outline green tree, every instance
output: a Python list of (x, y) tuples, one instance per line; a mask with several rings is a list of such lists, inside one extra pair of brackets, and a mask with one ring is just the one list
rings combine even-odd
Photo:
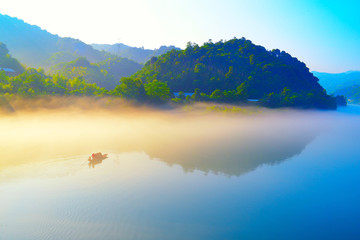
[(183, 100), (185, 100), (186, 97), (183, 91), (180, 91), (178, 94), (178, 98), (179, 98)]
[(155, 79), (151, 82), (144, 84), (145, 91), (150, 101), (155, 102), (164, 102), (170, 99), (170, 89), (166, 83), (165, 82), (161, 82)]
[(214, 90), (210, 96), (210, 99), (213, 100), (218, 100), (218, 101), (223, 99), (224, 97), (224, 95), (222, 91), (218, 89)]
[(145, 90), (142, 82), (140, 79), (128, 78), (122, 78), (119, 85), (118, 84), (112, 92), (115, 96), (120, 96), (124, 98), (135, 100), (143, 100), (145, 96)]
[(195, 101), (200, 101), (201, 100), (200, 89), (198, 88), (197, 87), (194, 91), (193, 95), (191, 97), (192, 100)]
[(204, 64), (203, 63), (199, 63), (197, 64), (196, 65), (194, 71), (195, 73), (199, 73), (201, 74), (205, 72), (206, 70), (206, 68)]

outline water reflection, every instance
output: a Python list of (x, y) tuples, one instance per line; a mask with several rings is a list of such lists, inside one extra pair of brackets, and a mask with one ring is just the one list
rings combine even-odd
[(158, 151), (148, 150), (147, 152), (150, 156), (154, 157), (171, 165), (176, 164), (181, 165), (186, 172), (191, 172), (195, 170), (199, 170), (207, 173), (224, 174), (230, 176), (239, 176), (265, 164), (271, 165), (279, 163), (299, 154), (303, 151), (310, 142), (314, 140), (320, 131), (306, 131), (301, 133), (296, 131), (283, 133), (283, 136), (278, 137), (278, 131), (273, 132), (257, 136), (234, 136), (211, 141), (191, 147), (180, 144), (176, 142), (172, 144), (168, 143), (166, 147), (170, 151)]
[(95, 166), (100, 164), (104, 161), (102, 160), (92, 160), (91, 162), (90, 160), (88, 164), (89, 168), (95, 168)]

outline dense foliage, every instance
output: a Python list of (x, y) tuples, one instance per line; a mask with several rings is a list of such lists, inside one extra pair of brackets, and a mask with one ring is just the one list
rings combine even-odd
[(260, 101), (264, 106), (272, 108), (285, 107), (308, 108), (312, 108), (325, 109), (329, 108), (334, 110), (337, 106), (338, 101), (340, 102), (342, 98), (340, 97), (336, 98), (329, 96), (325, 94), (317, 94), (312, 91), (306, 94), (304, 92), (303, 94), (294, 92), (285, 87), (281, 93), (271, 93), (264, 96)]
[(170, 100), (170, 90), (165, 83), (155, 81), (145, 84), (144, 84), (138, 79), (134, 80), (133, 78), (123, 78), (119, 85), (114, 90), (109, 91), (96, 85), (96, 83), (88, 83), (81, 77), (67, 78), (63, 76), (57, 75), (50, 76), (45, 74), (42, 69), (28, 69), (23, 73), (14, 77), (7, 76), (4, 71), (0, 71), (0, 96), (19, 96), (23, 97), (54, 96), (110, 96), (119, 97), (124, 99), (142, 103), (164, 103)]
[[(154, 57), (146, 63), (144, 68), (135, 74), (133, 78), (140, 78), (144, 83), (156, 80), (167, 83), (172, 91), (177, 92), (181, 91), (188, 92), (194, 92), (196, 88), (199, 93), (193, 99), (229, 102), (235, 102), (250, 98), (264, 100), (263, 102), (273, 106), (288, 106), (312, 108), (336, 108), (335, 98), (328, 96), (323, 88), (319, 85), (318, 81), (304, 64), (283, 51), (277, 50), (268, 51), (264, 47), (255, 45), (249, 40), (236, 38), (226, 42), (221, 41), (214, 43), (210, 41), (202, 46), (190, 43), (185, 50), (173, 50), (159, 57)], [(273, 104), (274, 96), (280, 96), (285, 91), (292, 96), (283, 98), (280, 103)], [(289, 101), (285, 105), (284, 101)]]
[(45, 75), (44, 71), (40, 69), (39, 70), (33, 69), (28, 69), (23, 73), (14, 77), (10, 77), (6, 75), (4, 71), (0, 71), (0, 94), (3, 95), (35, 96), (50, 95), (77, 95), (96, 96), (100, 96), (106, 94), (106, 90), (97, 86), (96, 84), (92, 84), (86, 83), (84, 79), (76, 77), (77, 78), (69, 79), (59, 75), (49, 76)]
[(171, 99), (172, 95), (169, 88), (166, 83), (160, 82), (156, 80), (145, 84), (144, 85), (140, 79), (128, 78), (122, 78), (119, 85), (112, 91), (109, 93), (114, 96), (118, 96), (122, 97), (126, 99), (133, 100), (139, 102), (143, 102), (145, 101), (151, 103), (165, 103)]

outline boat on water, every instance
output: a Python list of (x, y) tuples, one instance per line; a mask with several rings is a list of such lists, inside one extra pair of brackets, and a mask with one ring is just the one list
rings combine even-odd
[(103, 154), (100, 152), (96, 153), (93, 153), (88, 159), (89, 163), (88, 164), (91, 169), (91, 167), (93, 168), (97, 165), (102, 163), (104, 159), (108, 158), (108, 154)]
[(91, 162), (94, 161), (101, 161), (107, 158), (108, 156), (108, 154), (103, 154), (100, 152), (96, 153), (94, 153), (90, 156), (88, 160)]

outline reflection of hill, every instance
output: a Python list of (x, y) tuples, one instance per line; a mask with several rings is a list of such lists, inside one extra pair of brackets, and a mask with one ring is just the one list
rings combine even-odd
[(170, 164), (178, 164), (182, 166), (185, 171), (199, 170), (207, 173), (208, 172), (220, 173), (231, 176), (233, 175), (238, 176), (253, 170), (264, 164), (277, 164), (301, 153), (305, 148), (316, 136), (315, 132), (296, 133), (294, 132), (281, 136), (272, 136), (268, 134), (256, 136), (247, 136), (241, 135), (223, 139), (219, 141), (214, 140), (203, 145), (197, 145), (196, 147), (176, 145), (167, 147), (169, 151), (163, 151), (155, 152), (149, 151), (148, 154)]

